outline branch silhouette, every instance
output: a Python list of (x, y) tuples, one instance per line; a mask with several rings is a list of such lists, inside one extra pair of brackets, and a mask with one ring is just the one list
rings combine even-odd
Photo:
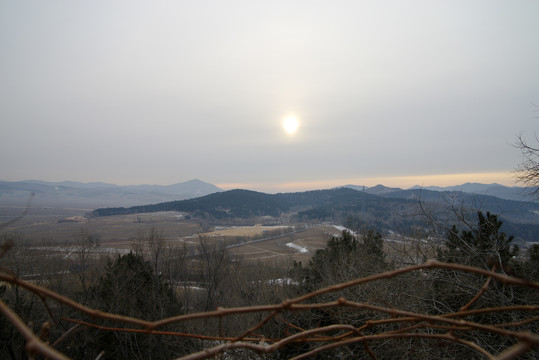
[[(517, 330), (519, 326), (536, 323), (539, 319), (539, 304), (517, 305), (468, 309), (488, 291), (488, 286), (494, 282), (510, 286), (526, 287), (535, 290), (539, 289), (539, 283), (470, 266), (430, 260), (422, 264), (392, 270), (319, 289), (304, 295), (289, 299), (277, 304), (222, 308), (211, 311), (180, 315), (153, 321), (104, 312), (81, 304), (44, 287), (19, 278), (4, 268), (0, 268), (0, 280), (27, 290), (45, 302), (52, 301), (88, 316), (95, 321), (85, 321), (69, 317), (62, 318), (79, 326), (121, 333), (141, 333), (212, 341), (213, 345), (202, 351), (190, 354), (180, 359), (208, 359), (233, 349), (243, 349), (261, 353), (275, 352), (292, 343), (309, 343), (316, 347), (298, 355), (296, 359), (304, 359), (324, 351), (352, 344), (363, 344), (366, 353), (376, 358), (369, 344), (389, 339), (421, 338), (460, 344), (490, 359), (511, 359), (529, 351), (539, 345), (539, 334)], [(433, 315), (363, 302), (350, 301), (341, 296), (332, 301), (315, 301), (318, 297), (365, 284), (396, 277), (409, 272), (445, 269), (484, 276), (486, 280), (471, 300), (457, 312)], [(385, 314), (388, 318), (368, 320), (360, 326), (344, 323), (305, 329), (290, 322), (280, 316), (284, 313), (310, 311), (314, 309), (334, 309), (347, 308), (351, 311), (367, 310), (380, 314)], [(161, 330), (166, 325), (204, 319), (231, 317), (250, 313), (257, 313), (263, 315), (261, 320), (237, 336), (212, 336), (203, 333), (181, 332)], [(66, 359), (66, 357), (31, 331), (3, 300), (0, 304), (0, 311), (26, 339), (28, 355), (39, 354), (51, 359)], [(472, 331), (479, 331), (514, 339), (516, 343), (496, 355), (482, 346), (464, 336)], [(526, 319), (502, 324), (486, 324), (464, 319), (473, 315), (502, 313), (517, 312), (531, 314)], [(296, 332), (279, 338), (273, 338), (255, 333), (271, 320), (279, 321)], [(398, 330), (388, 330), (381, 325), (402, 324)], [(108, 320), (119, 325), (107, 326), (99, 324), (96, 320)], [(62, 335), (62, 339), (69, 336), (71, 329)]]

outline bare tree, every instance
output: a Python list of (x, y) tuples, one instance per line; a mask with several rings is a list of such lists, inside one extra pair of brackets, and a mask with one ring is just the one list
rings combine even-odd
[(158, 275), (161, 273), (161, 266), (162, 256), (165, 249), (165, 239), (164, 234), (153, 227), (148, 233), (146, 239), (150, 257), (150, 261), (152, 262), (154, 269), (153, 269), (155, 274)]
[(74, 247), (66, 247), (65, 251), (66, 255), (63, 257), (71, 263), (71, 271), (77, 273), (82, 289), (82, 293), (84, 297), (87, 295), (88, 285), (88, 278), (87, 269), (91, 266), (92, 260), (94, 240), (92, 236), (85, 229), (81, 229), (78, 233), (73, 236), (73, 243)]
[(217, 241), (201, 236), (200, 235), (198, 248), (200, 259), (199, 276), (207, 293), (206, 302), (204, 309), (207, 311), (221, 305), (223, 296), (221, 296), (226, 290), (225, 285), (227, 277), (231, 275), (231, 269), (232, 261), (222, 241)]
[(519, 165), (514, 172), (518, 181), (526, 186), (531, 188), (531, 194), (534, 198), (539, 196), (539, 138), (535, 135), (535, 141), (538, 145), (534, 146), (530, 145), (523, 136), (522, 134), (519, 134), (513, 145), (521, 151), (523, 158), (522, 162)]
[[(170, 285), (173, 289), (177, 289), (183, 283), (183, 291), (181, 299), (185, 306), (189, 307), (189, 288), (187, 282), (187, 274), (188, 252), (186, 244), (184, 243), (177, 244), (169, 243), (163, 248), (164, 253), (161, 270), (163, 273), (163, 277)], [(177, 292), (173, 290), (173, 296), (177, 299)]]

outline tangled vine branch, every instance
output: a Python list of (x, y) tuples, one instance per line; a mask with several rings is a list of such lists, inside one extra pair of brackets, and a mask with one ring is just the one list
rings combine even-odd
[[(539, 323), (539, 304), (533, 304), (490, 307), (470, 309), (471, 305), (483, 296), (493, 281), (509, 286), (518, 286), (538, 290), (539, 283), (491, 271), (464, 265), (430, 260), (424, 263), (360, 278), (323, 288), (295, 298), (288, 299), (279, 304), (224, 308), (218, 308), (213, 311), (180, 315), (153, 321), (109, 313), (88, 307), (44, 287), (19, 278), (5, 268), (0, 268), (0, 281), (25, 289), (46, 303), (52, 301), (70, 308), (78, 313), (87, 315), (94, 320), (88, 321), (67, 317), (62, 319), (80, 326), (121, 333), (139, 333), (197, 339), (210, 342), (211, 346), (202, 351), (187, 355), (181, 359), (207, 359), (233, 349), (250, 350), (261, 354), (275, 352), (288, 344), (299, 343), (319, 344), (299, 355), (296, 359), (305, 359), (321, 352), (352, 344), (362, 344), (365, 352), (372, 358), (377, 359), (369, 344), (385, 340), (415, 338), (443, 341), (462, 345), (489, 359), (511, 359), (529, 351), (539, 345), (539, 333), (518, 330), (519, 325)], [(317, 297), (335, 293), (347, 289), (413, 272), (422, 272), (435, 269), (442, 269), (480, 275), (486, 278), (484, 286), (478, 289), (476, 295), (457, 312), (434, 315), (410, 311), (364, 302), (351, 301), (341, 296), (332, 301), (316, 301)], [(386, 315), (386, 318), (366, 321), (359, 326), (343, 323), (305, 329), (282, 318), (283, 313), (311, 311), (315, 309), (335, 309), (339, 308), (355, 311), (366, 310)], [(201, 319), (221, 319), (250, 313), (263, 315), (262, 319), (238, 336), (212, 336), (205, 334), (161, 330), (167, 325)], [(67, 357), (35, 334), (5, 302), (0, 301), (0, 312), (26, 340), (26, 350), (29, 355), (39, 354), (51, 359), (66, 359)], [(478, 343), (462, 335), (472, 331), (480, 331), (513, 339), (515, 344), (494, 355)], [(525, 319), (513, 322), (496, 324), (478, 322), (467, 319), (473, 315), (502, 313), (517, 312), (532, 314)], [(279, 338), (273, 338), (255, 333), (271, 320), (279, 321), (295, 332)], [(97, 320), (108, 320), (118, 325), (108, 326), (99, 324)], [(388, 324), (401, 324), (397, 330), (380, 327)], [(61, 337), (70, 336), (66, 331)]]

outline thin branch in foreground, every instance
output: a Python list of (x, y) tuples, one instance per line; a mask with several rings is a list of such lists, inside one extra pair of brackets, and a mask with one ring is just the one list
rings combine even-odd
[(53, 348), (48, 344), (44, 342), (35, 334), (32, 331), (17, 314), (10, 309), (4, 301), (0, 299), (0, 312), (4, 315), (26, 340), (26, 351), (30, 356), (33, 354), (40, 354), (46, 357), (57, 360), (65, 360), (70, 359), (63, 354)]
[[(45, 301), (49, 299), (95, 319), (108, 320), (121, 324), (128, 324), (132, 327), (106, 326), (75, 319), (64, 319), (84, 326), (113, 332), (142, 333), (158, 336), (171, 336), (193, 338), (221, 343), (198, 353), (188, 355), (183, 359), (202, 359), (216, 356), (231, 349), (242, 349), (263, 353), (275, 352), (288, 344), (298, 342), (303, 343), (320, 344), (315, 348), (297, 357), (305, 358), (323, 351), (352, 344), (363, 344), (364, 350), (372, 359), (377, 358), (368, 345), (374, 342), (395, 339), (417, 338), (441, 340), (462, 345), (489, 358), (495, 358), (492, 354), (477, 343), (463, 339), (462, 335), (473, 330), (513, 339), (518, 342), (497, 355), (504, 359), (511, 359), (539, 345), (539, 335), (535, 333), (505, 329), (509, 327), (536, 322), (539, 317), (535, 316), (509, 324), (483, 324), (463, 318), (473, 315), (491, 313), (502, 313), (515, 311), (532, 313), (539, 311), (539, 305), (517, 305), (467, 310), (471, 303), (475, 303), (487, 290), (490, 283), (496, 281), (509, 285), (539, 289), (539, 283), (509, 276), (504, 274), (463, 265), (443, 263), (433, 260), (423, 264), (411, 266), (365, 277), (320, 289), (299, 297), (286, 300), (279, 304), (250, 306), (231, 308), (219, 308), (213, 311), (175, 316), (152, 322), (141, 319), (107, 313), (87, 307), (55, 292), (19, 278), (0, 269), (0, 280), (24, 288)], [(485, 276), (487, 280), (471, 301), (458, 312), (435, 315), (407, 311), (389, 306), (384, 307), (373, 304), (350, 301), (342, 297), (330, 302), (315, 302), (317, 297), (368, 283), (391, 278), (414, 271), (421, 271), (429, 269), (448, 269)], [(280, 318), (279, 313), (290, 312), (306, 312), (316, 309), (335, 309), (340, 307), (361, 310), (366, 310), (387, 315), (387, 319), (367, 320), (360, 327), (344, 323), (306, 329), (294, 325), (290, 327), (298, 332), (279, 339), (271, 339), (260, 336), (251, 336), (255, 331), (260, 329), (271, 319)], [(203, 334), (163, 331), (157, 329), (166, 325), (199, 319), (224, 318), (249, 313), (268, 313), (261, 320), (238, 336), (210, 336)], [(4, 315), (26, 339), (28, 355), (39, 354), (52, 359), (63, 359), (67, 357), (39, 339), (5, 303), (0, 302), (0, 310)], [(406, 325), (397, 330), (385, 330), (377, 325), (401, 322)], [(76, 327), (73, 327), (61, 336), (54, 344), (61, 342)], [(368, 329), (375, 334), (363, 335), (363, 330)]]

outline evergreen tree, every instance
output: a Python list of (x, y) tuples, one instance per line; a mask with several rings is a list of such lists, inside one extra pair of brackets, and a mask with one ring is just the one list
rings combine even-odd
[(495, 214), (488, 212), (485, 214), (478, 210), (477, 214), (478, 220), (477, 227), (470, 230), (464, 230), (460, 231), (454, 224), (448, 232), (444, 248), (438, 250), (438, 258), (443, 261), (460, 263), (469, 265), (480, 266), (490, 269), (494, 268), (502, 270), (510, 264), (519, 251), (518, 246), (512, 244), (514, 236), (508, 236), (500, 230), (502, 223)]
[[(93, 289), (94, 307), (112, 313), (148, 320), (156, 320), (181, 313), (181, 306), (175, 302), (169, 285), (153, 272), (152, 266), (141, 257), (143, 256), (131, 253), (119, 257), (107, 265), (105, 274)], [(138, 334), (118, 332), (98, 331), (92, 336), (96, 342), (90, 346), (98, 351), (104, 350), (105, 358), (118, 359), (136, 359), (167, 358), (174, 354), (186, 352), (182, 343), (177, 340), (173, 342), (165, 337), (146, 334)], [(108, 326), (117, 325), (104, 320), (103, 325)], [(89, 353), (81, 353), (86, 357)]]

